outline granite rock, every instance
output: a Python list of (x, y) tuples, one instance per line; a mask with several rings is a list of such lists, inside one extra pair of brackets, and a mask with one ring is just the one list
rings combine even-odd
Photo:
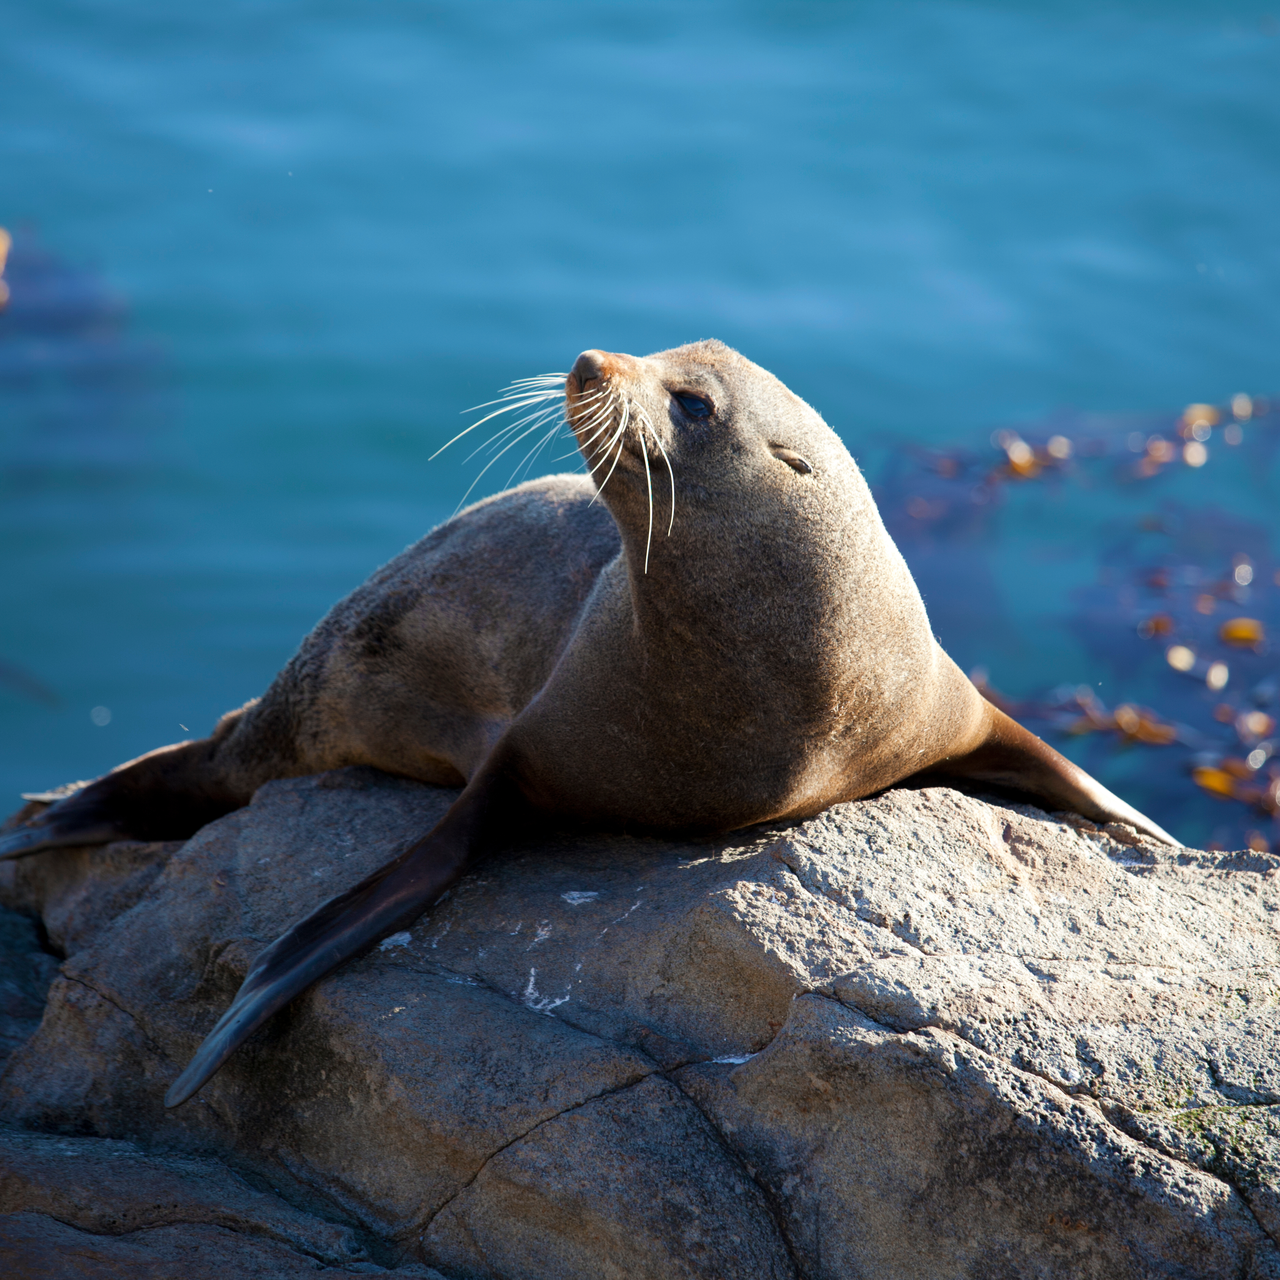
[(480, 866), (420, 921), (316, 986), (256, 1035), (190, 1103), (166, 1113), (161, 1096), (235, 991), (256, 953), (295, 919), (399, 852), (436, 821), (456, 793), (354, 769), (266, 785), (250, 805), (180, 843), (56, 851), (0, 866), (1, 1050), (10, 1056), (0, 1080), (0, 1256), (14, 1274), (40, 1274), (41, 1257), (64, 1257), (64, 1275), (203, 1274), (175, 1261), (221, 1245), (224, 1277), (387, 1271), (470, 1280), (558, 1277), (1280, 1277), (1280, 1071), (1277, 1067), (1280, 857), (1164, 849), (1131, 832), (939, 789), (898, 789), (800, 824), (687, 842), (587, 835), (546, 839)]

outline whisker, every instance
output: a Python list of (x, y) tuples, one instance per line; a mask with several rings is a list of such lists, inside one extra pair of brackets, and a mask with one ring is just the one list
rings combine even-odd
[(527, 455), (522, 463), (514, 469), (505, 487), (511, 487), (516, 480), (517, 475), (523, 470), (526, 476), (540, 453), (551, 439), (553, 439), (560, 429), (561, 423), (558, 421), (553, 423), (551, 427), (533, 447)]
[(530, 396), (520, 400), (514, 400), (486, 415), (460, 432), (442, 446), (431, 455), (429, 460), (433, 460), (446, 449), (463, 437), (480, 426), (504, 413), (513, 411), (546, 401), (552, 398), (552, 392)]
[[(607, 396), (604, 403), (594, 408), (587, 420), (580, 428), (571, 428), (578, 447), (554, 459), (560, 461), (577, 453), (579, 460), (579, 469), (594, 474), (594, 463), (588, 455), (592, 451), (596, 456), (605, 455), (612, 446), (612, 438), (604, 450), (594, 450), (593, 447), (602, 434), (610, 430), (613, 412), (617, 401), (614, 388), (606, 383)], [(586, 433), (585, 438), (577, 439), (580, 432)]]
[(540, 393), (563, 388), (566, 381), (566, 375), (558, 374), (548, 374), (514, 380), (493, 400), (475, 405), (461, 411), (465, 413), (471, 413), (527, 394)]
[(642, 418), (643, 424), (649, 431), (668, 468), (671, 488), (671, 497), (670, 516), (667, 535), (669, 538), (673, 529), (676, 499), (674, 477), (674, 472), (668, 455), (651, 420), (642, 412)]
[(531, 386), (519, 388), (513, 387), (508, 388), (496, 399), (475, 405), (461, 411), (465, 415), (489, 408), (497, 407), (499, 411), (515, 403), (527, 400), (532, 401), (552, 398), (562, 393), (562, 385), (557, 383), (540, 388)]
[(518, 379), (514, 379), (510, 385), (511, 387), (534, 386), (541, 386), (554, 384), (562, 386), (566, 383), (567, 374), (561, 373), (547, 373)]
[(490, 420), (504, 413), (530, 407), (553, 399), (562, 394), (567, 375), (561, 374), (545, 374), (516, 380), (495, 399), (471, 407), (462, 412), (470, 414), (484, 409), (493, 409), (453, 437), (431, 455), (431, 460), (464, 436)]
[(476, 446), (463, 462), (468, 462), (479, 453), (492, 448), (508, 436), (527, 424), (533, 422), (540, 424), (546, 421), (549, 416), (560, 416), (561, 408), (557, 405), (547, 405), (524, 416), (494, 433), (490, 438)]
[(647, 575), (652, 538), (654, 511), (652, 481), (643, 431), (645, 418), (640, 416), (640, 450), (645, 470), (648, 495), (648, 509), (649, 513), (644, 572)]
[(508, 451), (528, 435), (539, 429), (540, 424), (535, 424), (514, 438), (483, 467), (472, 482), (455, 510), (455, 514), (461, 509), (476, 486), (491, 467)]
[[(575, 437), (582, 437), (578, 448), (550, 460), (556, 462), (578, 454), (578, 469), (593, 469), (585, 456), (588, 451), (603, 461), (619, 445), (604, 483), (610, 478), (625, 446), (625, 433), (632, 416), (629, 404), (624, 401), (621, 419), (612, 431), (614, 413), (618, 402), (614, 389), (605, 382), (576, 398), (573, 408), (580, 424), (573, 428), (565, 401), (566, 374), (549, 373), (516, 379), (494, 399), (471, 407), (463, 413), (485, 412), (429, 456), (433, 460), (465, 436), (507, 414), (519, 415), (497, 428), (465, 457), (464, 464), (484, 453), (492, 454), (471, 482), (454, 512), (461, 510), (491, 467), (522, 441), (537, 433), (542, 433), (507, 479), (508, 487), (527, 474), (564, 427), (570, 427)], [(603, 448), (595, 448), (604, 435), (610, 436)]]
[(611, 392), (606, 402), (595, 409), (588, 417), (587, 421), (573, 431), (576, 438), (581, 433), (586, 433), (584, 438), (580, 440), (579, 447), (583, 450), (589, 449), (603, 432), (610, 430), (615, 403), (615, 397)]
[[(585, 415), (589, 420), (594, 421), (601, 413), (606, 412), (613, 402), (613, 394), (612, 389), (607, 398), (603, 398), (600, 393), (596, 393), (596, 399), (603, 399), (603, 403), (589, 402)], [(582, 408), (582, 400), (576, 406)]]
[(589, 431), (608, 418), (612, 400), (612, 395), (603, 403), (594, 403), (604, 398), (604, 392), (598, 388), (586, 396), (580, 398), (574, 407), (581, 410), (585, 404), (587, 421), (579, 427), (574, 427), (565, 406), (561, 410), (564, 423), (576, 437), (577, 431)]
[(623, 396), (621, 403), (622, 410), (620, 423), (614, 437), (610, 442), (609, 449), (612, 449), (613, 439), (617, 439), (618, 447), (614, 460), (604, 481), (599, 485), (596, 495), (593, 496), (592, 503), (598, 498), (607, 484), (620, 460), (625, 447), (625, 429), (629, 422), (630, 410), (630, 402)]
[[(558, 430), (549, 431), (545, 436), (534, 452), (532, 462), (536, 463), (540, 454), (558, 435)], [(526, 470), (526, 477), (528, 473)]]
[[(611, 415), (607, 422), (594, 433), (589, 443), (595, 456), (602, 458), (607, 458), (616, 442), (625, 430), (626, 424), (625, 408), (623, 413), (618, 415), (616, 423)], [(599, 439), (607, 434), (608, 438), (603, 445), (598, 444)]]
[(610, 424), (614, 402), (611, 395), (609, 402), (598, 410), (579, 430), (591, 433), (581, 442), (580, 447), (585, 449), (591, 446), (599, 436), (610, 429)]

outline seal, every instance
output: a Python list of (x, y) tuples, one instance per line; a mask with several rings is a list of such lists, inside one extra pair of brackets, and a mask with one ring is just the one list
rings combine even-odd
[(118, 838), (179, 839), (248, 800), (263, 781), (357, 764), (464, 790), (436, 827), (396, 859), (292, 926), (258, 956), (234, 1000), (165, 1097), (171, 1107), (188, 1099), (263, 1021), (328, 972), (419, 916), (476, 861), (545, 822), (656, 833), (722, 832), (769, 821), (802, 819), (906, 780), (968, 779), (1001, 786), (1101, 822), (1122, 821), (1173, 845), (1174, 839), (986, 700), (935, 641), (920, 594), (851, 455), (820, 415), (772, 375), (721, 343), (708, 340), (641, 358), (591, 349), (579, 356), (567, 377), (521, 383), (504, 406), (529, 411), (506, 432), (528, 434), (561, 407), (590, 474), (534, 480), (469, 508), (390, 562), (323, 620), (262, 698), (224, 717), (209, 738), (159, 749), (62, 798), (0, 842), (3, 857)]

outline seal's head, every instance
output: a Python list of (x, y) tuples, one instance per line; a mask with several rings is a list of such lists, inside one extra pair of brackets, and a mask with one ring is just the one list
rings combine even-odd
[(641, 357), (590, 349), (579, 356), (565, 382), (566, 412), (584, 459), (622, 531), (630, 553), (638, 550), (645, 571), (667, 551), (711, 553), (727, 528), (769, 543), (800, 522), (815, 532), (829, 525), (844, 526), (851, 510), (861, 510), (871, 502), (866, 486), (845, 446), (815, 411), (774, 376), (717, 340), (708, 340)]
[[(646, 811), (654, 825), (712, 827), (723, 818), (722, 797), (753, 818), (816, 813), (847, 784), (850, 742), (860, 742), (860, 787), (890, 782), (919, 754), (921, 688), (926, 698), (937, 651), (918, 592), (851, 455), (817, 412), (772, 375), (720, 342), (705, 341), (640, 358), (593, 350), (582, 353), (565, 383), (567, 416), (596, 484), (620, 531), (627, 573), (602, 575), (627, 600), (607, 638), (593, 630), (592, 668), (572, 667), (578, 706), (590, 701), (595, 716), (626, 748), (614, 774), (633, 790), (646, 776), (664, 779)], [(623, 729), (637, 715), (646, 723), (698, 723), (674, 748), (664, 740), (665, 764), (648, 751), (645, 732)], [(588, 766), (586, 752), (561, 772), (578, 778)], [(600, 759), (611, 748), (592, 739), (591, 754)], [(602, 813), (619, 801), (612, 793), (592, 811)], [(715, 789), (686, 780), (716, 776)]]

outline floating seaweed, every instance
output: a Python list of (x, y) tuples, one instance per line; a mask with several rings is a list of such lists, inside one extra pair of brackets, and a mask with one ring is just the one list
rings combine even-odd
[[(880, 509), (919, 582), (939, 636), (990, 699), (1019, 717), (1189, 841), (1212, 847), (1280, 849), (1280, 658), (1273, 638), (1280, 633), (1280, 572), (1270, 522), (1196, 498), (1215, 463), (1260, 476), (1274, 461), (1280, 441), (1280, 416), (1267, 399), (1239, 394), (1226, 404), (1191, 404), (1178, 414), (1113, 419), (1063, 414), (1051, 422), (992, 432), (986, 446), (885, 451), (874, 463)], [(1083, 655), (1094, 680), (1062, 684), (1055, 666)], [(992, 688), (991, 670), (1022, 688), (1029, 696), (1011, 699)]]

